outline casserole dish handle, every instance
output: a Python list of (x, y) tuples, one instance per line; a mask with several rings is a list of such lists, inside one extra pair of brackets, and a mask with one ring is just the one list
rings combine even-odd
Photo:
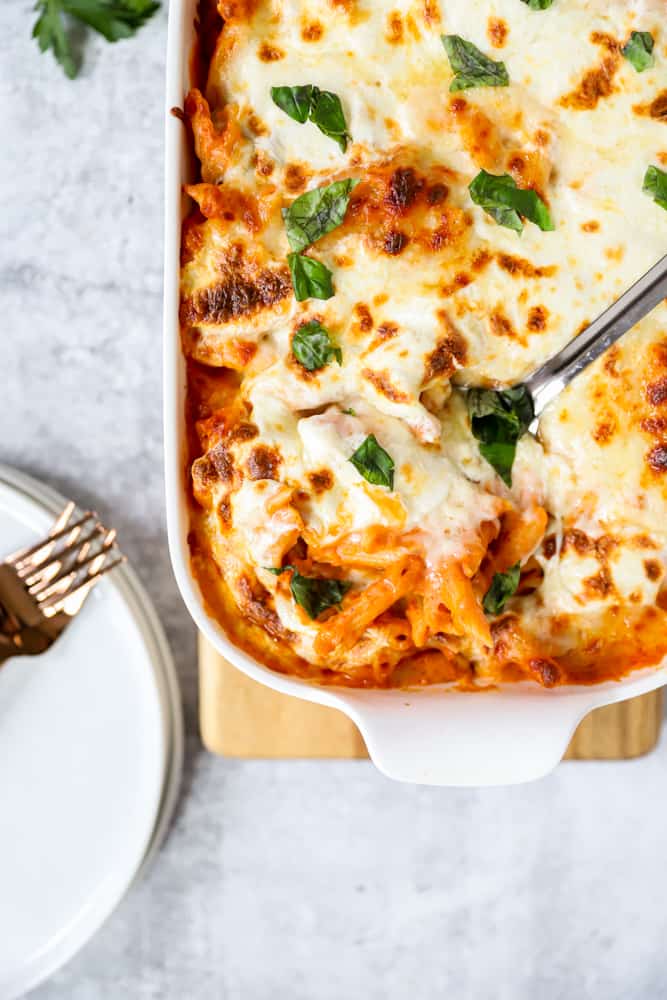
[(358, 726), (364, 738), (370, 756), (378, 768), (389, 777), (408, 782), (447, 786), (480, 786), (514, 784), (536, 779), (553, 770), (562, 758), (577, 725), (592, 706), (589, 697), (562, 697), (559, 692), (503, 691), (458, 692), (432, 689), (430, 691), (406, 692), (404, 697), (396, 698), (396, 692), (364, 692), (363, 698), (352, 692), (341, 696), (342, 707)]

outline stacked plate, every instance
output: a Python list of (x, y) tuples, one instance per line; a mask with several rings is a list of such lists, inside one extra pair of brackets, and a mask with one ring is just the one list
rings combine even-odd
[[(183, 730), (179, 693), (172, 658), (155, 611), (133, 571), (126, 564), (97, 584), (79, 615), (55, 646), (41, 657), (10, 660), (0, 671), (0, 1000), (12, 1000), (38, 984), (68, 960), (93, 935), (145, 869), (163, 839), (175, 806), (182, 766)], [(0, 465), (0, 557), (44, 537), (66, 501), (57, 493), (21, 473)]]

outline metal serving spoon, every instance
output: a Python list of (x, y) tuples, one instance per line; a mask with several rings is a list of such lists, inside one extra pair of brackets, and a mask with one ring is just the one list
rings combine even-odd
[(467, 388), (466, 395), (473, 435), (478, 439), (480, 452), (509, 486), (517, 441), (528, 430), (536, 431), (537, 418), (545, 408), (570, 382), (667, 296), (667, 257), (666, 255), (604, 312), (559, 352), (530, 375), (524, 382), (504, 389)]
[(525, 380), (523, 385), (532, 398), (534, 417), (539, 416), (548, 404), (583, 370), (595, 360), (667, 297), (667, 254), (566, 346)]

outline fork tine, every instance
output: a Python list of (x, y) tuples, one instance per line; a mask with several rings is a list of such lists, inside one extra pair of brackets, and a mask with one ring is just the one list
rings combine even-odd
[[(42, 611), (49, 617), (63, 610), (66, 602), (85, 589), (84, 599), (91, 588), (104, 576), (109, 572), (126, 561), (126, 557), (121, 555), (112, 562), (106, 565), (100, 570), (93, 575), (90, 575), (83, 581), (71, 590), (59, 595), (54, 595), (40, 604)], [(71, 613), (76, 614), (76, 611)]]
[(105, 560), (109, 551), (110, 546), (107, 546), (89, 555), (82, 560), (77, 560), (71, 565), (64, 566), (58, 573), (47, 581), (44, 581), (45, 585), (43, 587), (41, 580), (35, 587), (30, 588), (30, 592), (36, 599), (40, 603), (56, 592), (58, 588), (58, 584), (62, 584), (68, 577), (75, 576), (88, 566), (99, 560)]
[(112, 544), (115, 537), (115, 532), (108, 532), (98, 521), (87, 535), (81, 537), (82, 532), (70, 545), (54, 554), (52, 558), (38, 566), (31, 575), (21, 574), (26, 584), (32, 593), (65, 575), (68, 575), (87, 554), (92, 544), (97, 539), (101, 541), (98, 547), (98, 552), (104, 551)]
[(56, 532), (27, 549), (21, 550), (7, 557), (4, 561), (14, 565), (16, 568), (41, 550), (44, 549), (63, 538), (64, 536), (78, 528), (82, 527), (85, 523), (96, 516), (91, 512), (87, 512), (85, 515), (73, 524), (67, 525)]

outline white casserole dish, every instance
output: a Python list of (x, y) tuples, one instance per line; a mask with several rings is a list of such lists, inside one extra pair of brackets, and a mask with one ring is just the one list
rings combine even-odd
[(187, 538), (189, 528), (185, 486), (185, 367), (181, 351), (179, 325), (179, 263), (181, 224), (187, 201), (182, 194), (182, 184), (194, 178), (194, 164), (182, 123), (169, 113), (172, 107), (181, 107), (189, 85), (190, 56), (194, 42), (194, 18), (198, 0), (170, 0), (167, 74), (164, 332), (164, 418), (167, 514), (170, 552), (175, 575), (184, 600), (198, 628), (226, 659), (253, 679), (276, 690), (343, 711), (358, 725), (376, 766), (393, 779), (436, 785), (470, 786), (518, 783), (538, 778), (553, 769), (561, 759), (577, 724), (591, 709), (637, 696), (667, 683), (667, 665), (635, 673), (623, 680), (589, 687), (564, 687), (547, 691), (536, 684), (512, 684), (478, 694), (460, 692), (437, 686), (416, 690), (358, 690), (321, 687), (271, 671), (234, 646), (217, 623), (207, 615), (198, 587), (191, 574)]

